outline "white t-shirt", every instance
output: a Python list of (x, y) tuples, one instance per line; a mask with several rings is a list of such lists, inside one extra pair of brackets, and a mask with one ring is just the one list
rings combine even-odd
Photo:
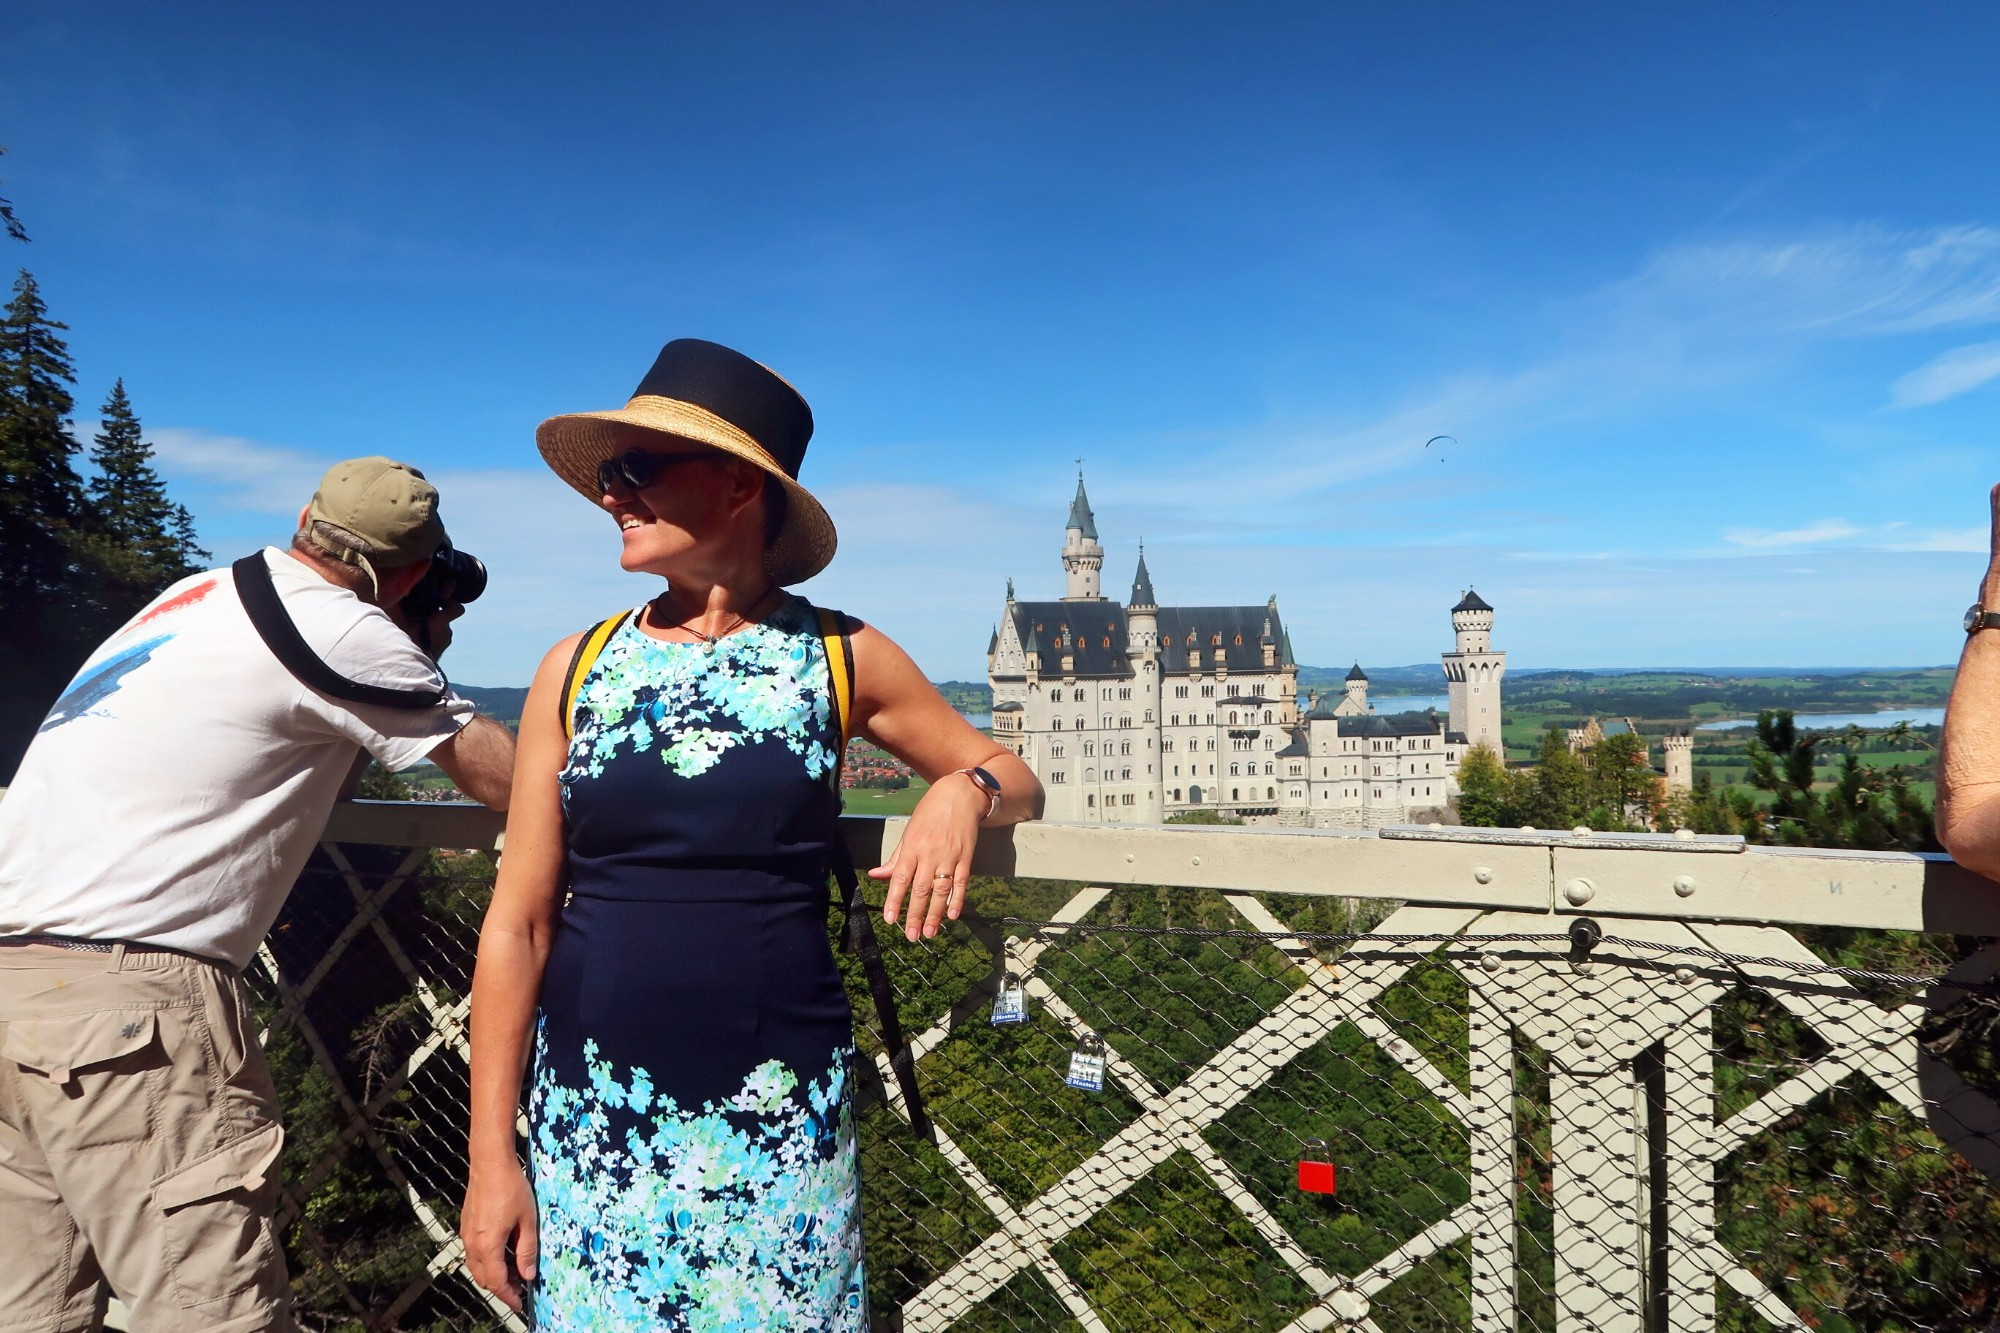
[[(455, 692), (434, 709), (407, 710), (342, 702), (306, 689), (275, 658), (251, 625), (227, 568), (183, 579), (160, 596), (93, 653), (43, 722), (0, 806), (0, 935), (39, 934), (157, 944), (248, 966), (310, 854), (361, 748), (395, 771), (412, 766), (468, 722), (476, 710)], [(339, 674), (364, 683), (403, 689), (436, 689), (443, 683), (436, 667), (385, 614), (274, 547), (263, 552), (285, 609), (311, 648)]]

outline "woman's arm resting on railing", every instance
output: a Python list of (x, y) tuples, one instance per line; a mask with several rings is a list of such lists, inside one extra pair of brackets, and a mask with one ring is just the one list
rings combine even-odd
[[(886, 636), (864, 624), (852, 637), (855, 672), (855, 731), (907, 763), (934, 786), (921, 798), (889, 862), (868, 872), (873, 878), (889, 880), (884, 906), (884, 921), (895, 924), (907, 894), (906, 938), (936, 935), (946, 917), (957, 919), (962, 910), (978, 828), (1006, 826), (1039, 815), (1044, 791), (1031, 769), (1005, 747), (980, 732), (945, 701), (906, 653)], [(1001, 786), (1001, 801), (988, 817), (989, 797), (970, 778), (951, 775), (974, 766), (986, 769)]]
[(516, 1152), (516, 1124), (538, 993), (559, 914), (565, 858), (558, 778), (567, 746), (557, 713), (564, 675), (579, 635), (553, 647), (539, 668), (525, 701), (503, 855), (481, 932), (471, 997), (469, 1181), (460, 1223), (469, 1267), (475, 1279), (518, 1312), (537, 1267), (538, 1239), (535, 1202)]
[[(1959, 863), (1989, 878), (2000, 879), (2000, 628), (1975, 630), (1967, 636), (1944, 719), (1937, 793), (1937, 828), (1939, 840)], [(1992, 555), (1981, 588), (1979, 606), (2000, 611), (2000, 486), (1995, 486), (1990, 497), (1992, 513)]]

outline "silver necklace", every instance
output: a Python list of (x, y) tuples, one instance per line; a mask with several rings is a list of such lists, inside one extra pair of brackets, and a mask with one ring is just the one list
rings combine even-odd
[[(701, 642), (705, 653), (713, 654), (720, 639), (749, 623), (753, 615), (771, 595), (770, 589), (749, 607), (749, 614), (737, 614), (732, 622), (713, 634), (702, 631), (685, 622), (671, 626), (692, 635)], [(654, 609), (657, 617), (658, 602), (654, 602)]]

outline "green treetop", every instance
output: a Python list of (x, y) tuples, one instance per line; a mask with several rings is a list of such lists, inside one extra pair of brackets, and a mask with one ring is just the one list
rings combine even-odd
[(9, 615), (15, 632), (46, 633), (51, 624), (23, 624), (22, 615), (47, 608), (48, 600), (59, 597), (70, 572), (69, 535), (77, 529), (82, 503), (82, 486), (72, 461), (80, 448), (70, 431), (74, 371), (61, 334), (67, 326), (50, 318), (33, 276), (23, 269), (0, 323), (0, 612)]
[(146, 443), (121, 379), (116, 382), (102, 410), (103, 427), (94, 440), (91, 458), (96, 474), (89, 483), (88, 531), (91, 557), (103, 577), (102, 601), (112, 623), (121, 622), (164, 587), (197, 570), (207, 554), (193, 542), (191, 517), (185, 507), (169, 499), (163, 482), (152, 467), (153, 449)]

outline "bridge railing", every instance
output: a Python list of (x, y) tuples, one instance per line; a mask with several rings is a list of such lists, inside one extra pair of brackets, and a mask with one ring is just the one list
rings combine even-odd
[[(1642, 1330), (1975, 1330), (2000, 1315), (2000, 1115), (1994, 1057), (2000, 889), (1938, 857), (1757, 848), (1722, 838), (1411, 828), (1360, 834), (1261, 829), (1030, 824), (982, 838), (971, 915), (932, 942), (883, 941), (938, 1132), (934, 1146), (911, 1136), (857, 979), (865, 1076), (858, 1095), (871, 1294), (879, 1328), (923, 1329)], [(283, 1216), (306, 1328), (522, 1328), (465, 1279), (454, 1227), (463, 1180), (468, 976), (500, 821), (475, 807), (357, 803), (343, 808), (251, 974), (290, 1119)], [(846, 819), (858, 863), (875, 864), (901, 833), (901, 820)], [(1102, 1089), (1071, 1087), (1074, 1060), (1102, 1044)], [(1024, 1021), (993, 1023), (996, 996), (1018, 987)]]

